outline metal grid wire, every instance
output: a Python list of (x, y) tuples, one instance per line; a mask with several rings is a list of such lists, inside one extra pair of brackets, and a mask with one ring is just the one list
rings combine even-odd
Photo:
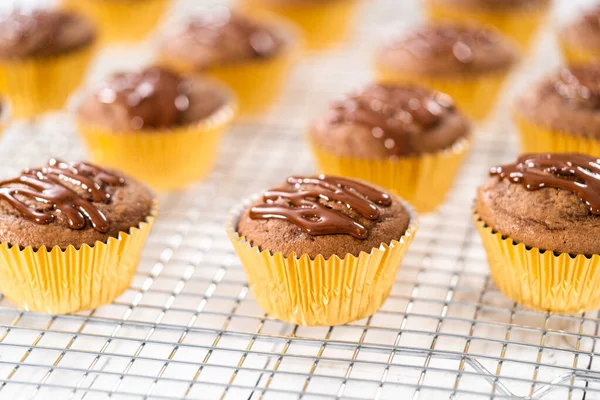
[[(596, 345), (600, 321), (598, 312), (566, 316), (537, 313), (520, 308), (499, 293), (490, 280), (484, 253), (471, 221), (470, 208), (476, 186), (484, 179), (488, 166), (514, 157), (517, 145), (505, 105), (529, 78), (558, 63), (550, 32), (542, 34), (539, 49), (518, 71), (494, 120), (477, 128), (477, 143), (446, 204), (436, 213), (422, 217), (421, 227), (407, 255), (388, 301), (376, 315), (344, 326), (309, 328), (282, 323), (261, 312), (249, 291), (244, 273), (224, 233), (226, 211), (250, 194), (277, 183), (292, 173), (313, 173), (313, 162), (302, 139), (308, 122), (332, 98), (370, 80), (368, 56), (379, 34), (372, 34), (373, 27), (395, 27), (398, 20), (417, 21), (416, 2), (373, 0), (365, 9), (350, 41), (334, 51), (305, 58), (294, 72), (280, 104), (263, 119), (237, 122), (226, 138), (217, 167), (208, 180), (185, 191), (161, 196), (161, 211), (131, 288), (113, 304), (89, 312), (60, 316), (21, 312), (3, 297), (0, 301), (0, 398), (153, 399), (199, 398), (206, 399), (310, 399), (333, 398), (362, 399), (481, 399), (502, 398), (587, 399), (600, 398), (600, 377)], [(6, 177), (26, 166), (38, 165), (51, 155), (69, 158), (85, 157), (68, 116), (51, 115), (33, 124), (14, 124), (5, 135), (0, 151), (0, 169)], [(102, 76), (116, 59), (144, 59), (114, 50), (103, 55), (92, 75)]]

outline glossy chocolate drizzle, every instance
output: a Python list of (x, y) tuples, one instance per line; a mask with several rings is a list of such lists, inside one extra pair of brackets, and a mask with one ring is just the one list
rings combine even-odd
[[(105, 187), (124, 185), (124, 179), (91, 164), (80, 162), (66, 162), (55, 159), (50, 159), (47, 166), (39, 169), (27, 169), (17, 178), (0, 182), (0, 199), (5, 200), (25, 218), (40, 224), (49, 224), (55, 220), (55, 215), (48, 211), (41, 211), (23, 201), (23, 198), (36, 202), (52, 205), (52, 211), (63, 213), (68, 219), (70, 229), (84, 229), (88, 220), (96, 231), (106, 233), (109, 228), (109, 222), (100, 210), (92, 202), (110, 203), (111, 197)], [(68, 185), (80, 187), (87, 195), (78, 193)]]
[(150, 67), (138, 72), (125, 72), (113, 74), (103, 85), (96, 95), (101, 103), (108, 104), (116, 103), (122, 106), (127, 110), (130, 121), (130, 127), (135, 130), (146, 128), (160, 128), (172, 126), (179, 122), (181, 112), (189, 109), (189, 93), (191, 89), (188, 81), (184, 79), (174, 72), (160, 67)]
[(360, 92), (349, 96), (332, 104), (331, 123), (357, 123), (369, 127), (373, 136), (381, 140), (388, 151), (395, 156), (402, 156), (410, 154), (410, 140), (411, 136), (436, 126), (447, 113), (454, 112), (455, 107), (453, 101), (448, 95), (438, 92), (432, 92), (424, 88), (413, 86), (398, 86), (373, 84)]
[(514, 183), (519, 183), (529, 190), (536, 190), (544, 188), (556, 188), (570, 191), (579, 196), (589, 208), (592, 215), (600, 215), (600, 160), (586, 155), (570, 153), (563, 153), (559, 154), (528, 154), (520, 156), (515, 163), (495, 167), (490, 170), (490, 175), (508, 179)]
[[(250, 219), (269, 219), (273, 218), (284, 219), (298, 226), (307, 233), (314, 236), (337, 234), (348, 234), (358, 239), (365, 239), (369, 236), (367, 229), (348, 215), (333, 209), (318, 201), (321, 200), (339, 202), (368, 220), (377, 220), (381, 214), (377, 206), (386, 207), (391, 205), (392, 201), (389, 195), (371, 187), (355, 181), (343, 178), (321, 175), (314, 177), (289, 177), (287, 181), (288, 186), (268, 191), (263, 194), (264, 204), (252, 207), (250, 211)], [(281, 199), (285, 202), (276, 202)]]

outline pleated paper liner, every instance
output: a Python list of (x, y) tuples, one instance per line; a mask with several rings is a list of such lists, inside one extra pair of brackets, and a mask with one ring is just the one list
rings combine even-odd
[(510, 238), (505, 238), (499, 233), (495, 232), (481, 220), (475, 211), (473, 217), (487, 254), (491, 275), (496, 285), (501, 292), (512, 300), (528, 308), (544, 312), (567, 313), (576, 313), (600, 309), (600, 255), (587, 256), (582, 254), (572, 255), (565, 253), (556, 253), (529, 247)]
[(132, 280), (140, 259), (141, 253), (158, 211), (158, 205), (156, 201), (150, 215), (136, 227), (132, 227), (128, 232), (121, 232), (118, 238), (110, 237), (106, 243), (98, 241), (92, 246), (85, 244), (78, 248), (71, 246), (64, 250), (57, 246), (49, 250), (44, 246), (36, 250), (31, 247), (21, 248), (5, 243), (0, 243), (0, 292), (23, 310), (53, 314), (63, 314), (92, 309), (112, 302), (128, 288)]
[(581, 47), (576, 45), (570, 44), (563, 40), (559, 40), (561, 52), (566, 64), (571, 65), (583, 65), (597, 63), (600, 61), (600, 50), (596, 50), (589, 48)]
[(555, 131), (539, 126), (527, 120), (515, 113), (514, 119), (519, 132), (521, 143), (521, 153), (540, 153), (544, 152), (557, 153), (562, 153), (566, 152), (586, 154), (600, 158), (600, 139), (596, 139), (568, 133)]
[(211, 117), (193, 124), (158, 130), (144, 130), (125, 132), (115, 132), (103, 127), (91, 125), (80, 119), (78, 123), (79, 129), (93, 161), (100, 165), (116, 168), (158, 190), (170, 190), (179, 189), (204, 178), (211, 170), (217, 158), (222, 137), (235, 115), (235, 102), (231, 100)]
[(300, 2), (285, 5), (263, 0), (243, 0), (241, 4), (244, 11), (248, 13), (269, 11), (294, 23), (301, 29), (307, 48), (317, 50), (330, 47), (344, 40), (359, 4), (359, 0), (336, 0), (332, 1)]
[(171, 0), (152, 0), (134, 1), (112, 0), (62, 0), (63, 7), (83, 13), (92, 19), (100, 31), (100, 40), (103, 45), (117, 42), (140, 41), (146, 38), (156, 27), (171, 3)]
[(250, 199), (231, 211), (226, 226), (228, 235), (242, 264), (248, 279), (250, 289), (260, 307), (269, 314), (283, 321), (305, 326), (340, 325), (367, 317), (375, 313), (388, 297), (405, 253), (412, 240), (417, 229), (416, 215), (408, 205), (404, 204), (410, 215), (410, 225), (403, 236), (386, 244), (382, 243), (380, 247), (372, 249), (370, 253), (361, 252), (358, 257), (349, 254), (342, 258), (335, 255), (327, 259), (320, 255), (313, 260), (306, 254), (299, 256), (293, 253), (286, 257), (281, 253), (272, 254), (267, 250), (261, 250), (251, 244), (237, 233), (237, 225), (242, 211), (252, 203)]
[(95, 45), (86, 46), (60, 55), (34, 57), (22, 60), (0, 60), (0, 92), (11, 100), (14, 118), (32, 118), (45, 112), (60, 110), (64, 107), (68, 98), (82, 82), (95, 51)]
[(532, 41), (539, 29), (548, 13), (549, 6), (545, 5), (537, 7), (530, 7), (526, 9), (520, 10), (493, 11), (487, 10), (468, 9), (464, 7), (457, 7), (450, 5), (442, 5), (430, 0), (424, 1), (427, 13), (432, 20), (440, 22), (446, 22), (450, 21), (460, 24), (470, 24), (475, 21), (482, 25), (490, 25), (495, 27), (506, 36), (513, 40), (519, 47), (523, 53), (527, 53), (531, 46)]
[(434, 211), (444, 200), (451, 188), (458, 171), (466, 156), (470, 147), (469, 139), (461, 139), (451, 147), (439, 152), (414, 156), (402, 157), (395, 159), (365, 159), (340, 156), (311, 143), (312, 149), (320, 171), (326, 174), (360, 179), (368, 181), (392, 191), (414, 206), (417, 211), (423, 213)]

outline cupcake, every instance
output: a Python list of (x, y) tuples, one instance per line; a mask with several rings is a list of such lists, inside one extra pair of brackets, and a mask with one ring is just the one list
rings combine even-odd
[(245, 11), (249, 12), (258, 11), (268, 11), (291, 21), (301, 28), (307, 48), (319, 50), (331, 46), (342, 41), (345, 37), (359, 3), (359, 0), (242, 0), (241, 4)]
[(68, 162), (52, 159), (40, 169), (25, 169), (19, 177), (0, 182), (0, 289), (5, 296), (25, 310), (55, 314), (69, 313), (95, 308), (113, 301), (129, 286), (139, 261), (141, 252), (157, 212), (153, 197), (144, 185), (118, 172), (82, 162)]
[(84, 17), (67, 12), (38, 10), (28, 13), (16, 11), (3, 17), (0, 21), (0, 92), (8, 96), (12, 103), (14, 117), (30, 118), (44, 112), (59, 110), (64, 106), (69, 96), (82, 82), (93, 54), (95, 38), (94, 26)]
[(590, 10), (574, 21), (565, 27), (559, 32), (558, 37), (563, 56), (566, 62), (573, 65), (580, 64), (587, 64), (596, 61), (600, 61), (600, 5)]
[(600, 156), (600, 120), (597, 114), (600, 107), (600, 64), (574, 67), (570, 69), (563, 68), (551, 74), (535, 84), (518, 99), (514, 113), (515, 121), (521, 136), (521, 147), (524, 152), (574, 152)]
[(517, 59), (516, 49), (494, 31), (470, 26), (434, 25), (420, 28), (386, 45), (377, 52), (375, 62), (377, 72), (380, 82), (415, 83), (449, 94), (468, 116), (476, 120), (484, 120), (493, 108), (504, 81)]
[(269, 21), (256, 21), (225, 10), (225, 12), (191, 19), (179, 29), (165, 35), (160, 50), (161, 63), (186, 73), (208, 74), (224, 82), (235, 91), (239, 102), (240, 114), (253, 114), (264, 110), (274, 101), (281, 90), (297, 49), (297, 43), (291, 31), (280, 24)]
[(498, 289), (511, 299), (524, 306), (541, 311), (572, 313), (600, 309), (600, 293), (597, 289), (600, 279), (600, 159), (576, 153), (540, 153), (523, 155), (514, 163), (492, 168), (490, 172), (491, 177), (478, 189), (474, 218), (488, 257), (492, 277)]
[(137, 72), (122, 72), (111, 75), (96, 89), (85, 95), (77, 110), (78, 125), (93, 160), (97, 163), (119, 169), (159, 190), (179, 189), (206, 176), (216, 160), (222, 135), (234, 116), (235, 108), (234, 102), (227, 89), (211, 81), (193, 77), (181, 76), (174, 72), (160, 67), (150, 67)]
[(449, 21), (460, 24), (476, 22), (483, 25), (490, 25), (495, 27), (520, 46), (522, 52), (527, 50), (550, 8), (550, 0), (422, 0), (431, 19), (438, 22)]
[(63, 0), (64, 8), (76, 10), (92, 18), (100, 29), (100, 40), (105, 43), (140, 41), (144, 39), (152, 32), (171, 3), (171, 0)]
[(250, 289), (259, 305), (268, 313), (281, 320), (300, 325), (339, 325), (370, 316), (380, 308), (390, 292), (402, 259), (417, 229), (415, 215), (401, 199), (386, 193), (381, 189), (359, 181), (330, 176), (320, 175), (309, 177), (289, 177), (283, 185), (265, 192), (232, 211), (227, 226), (227, 231), (247, 275)]
[(396, 193), (414, 205), (419, 212), (433, 211), (442, 203), (469, 148), (470, 124), (456, 109), (449, 95), (415, 86), (402, 86), (371, 84), (362, 90), (351, 94), (341, 100), (333, 102), (326, 112), (310, 126), (308, 137), (321, 173), (357, 178), (372, 182)]

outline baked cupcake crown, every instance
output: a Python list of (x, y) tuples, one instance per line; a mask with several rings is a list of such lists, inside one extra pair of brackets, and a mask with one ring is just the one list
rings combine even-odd
[[(379, 207), (389, 207), (392, 202), (389, 195), (359, 182), (343, 178), (321, 175), (314, 177), (291, 177), (287, 179), (288, 187), (270, 190), (264, 193), (263, 199), (266, 203), (252, 207), (249, 214), (251, 219), (270, 218), (279, 218), (284, 219), (298, 226), (309, 235), (348, 234), (359, 239), (366, 239), (368, 235), (368, 230), (349, 215), (330, 208), (320, 203), (319, 199), (338, 202), (355, 211), (363, 217), (375, 221), (380, 217)], [(278, 204), (276, 200), (283, 200), (285, 204)]]
[(600, 106), (600, 65), (592, 65), (572, 67), (570, 68), (565, 68), (559, 71), (554, 83), (554, 87), (557, 93), (563, 97), (570, 100), (587, 101)]

